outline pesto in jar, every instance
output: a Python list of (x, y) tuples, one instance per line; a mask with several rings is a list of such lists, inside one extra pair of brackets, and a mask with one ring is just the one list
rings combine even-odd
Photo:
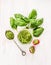
[(23, 30), (19, 32), (18, 37), (19, 41), (23, 44), (26, 44), (30, 42), (32, 38), (32, 36), (28, 30)]

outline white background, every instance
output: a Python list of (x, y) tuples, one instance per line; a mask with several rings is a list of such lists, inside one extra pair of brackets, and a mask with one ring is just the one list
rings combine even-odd
[[(0, 0), (0, 65), (51, 65), (51, 0)], [(42, 18), (44, 18), (44, 22), (42, 26), (46, 29), (44, 30), (43, 34), (39, 37), (40, 41), (40, 43), (37, 47), (36, 45), (36, 50), (34, 55), (30, 54), (28, 50), (28, 49), (30, 45), (23, 45), (18, 42), (18, 43), (22, 49), (24, 49), (27, 53), (27, 55), (23, 57), (21, 54), (20, 50), (19, 50), (13, 42), (14, 41), (8, 41), (10, 40), (6, 39), (5, 35), (5, 31), (9, 29), (13, 31), (14, 32), (16, 36), (15, 37), (16, 42), (17, 40), (16, 35), (17, 37), (17, 31), (16, 31), (12, 29), (11, 29), (9, 21), (10, 16), (13, 16), (14, 13), (21, 13), (26, 16), (28, 16), (29, 12), (33, 9), (36, 9), (38, 14), (38, 18), (44, 17)]]

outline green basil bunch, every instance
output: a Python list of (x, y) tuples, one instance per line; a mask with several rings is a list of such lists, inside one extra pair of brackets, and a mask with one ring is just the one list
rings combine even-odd
[[(25, 26), (26, 28), (32, 28), (33, 29), (33, 36), (36, 36), (36, 37), (40, 36), (44, 30), (44, 28), (40, 26), (42, 25), (43, 22), (43, 18), (37, 19), (37, 11), (34, 9), (29, 13), (28, 17), (23, 16), (22, 14), (16, 13), (16, 14), (14, 14), (14, 18), (13, 17), (10, 17), (10, 24), (13, 29), (17, 29), (18, 26)], [(27, 25), (28, 25), (28, 26)], [(26, 26), (27, 26), (27, 27)]]
[(37, 11), (33, 9), (30, 13), (28, 17), (30, 20), (30, 28), (33, 28), (33, 36), (38, 37), (43, 33), (44, 29), (45, 28), (41, 27), (41, 26), (43, 22), (43, 18), (37, 19)]

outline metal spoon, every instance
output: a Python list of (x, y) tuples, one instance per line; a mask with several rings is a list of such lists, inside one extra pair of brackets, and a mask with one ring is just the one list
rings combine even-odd
[(15, 40), (13, 40), (14, 42), (20, 50), (21, 51), (23, 56), (27, 55), (26, 54), (26, 52), (22, 50), (18, 44), (17, 44)]
[(10, 40), (14, 40), (13, 41), (20, 50), (23, 56), (27, 55), (26, 54), (26, 52), (21, 49), (19, 45), (18, 45), (14, 39), (14, 33), (12, 31), (8, 30), (5, 32), (5, 34), (6, 38)]

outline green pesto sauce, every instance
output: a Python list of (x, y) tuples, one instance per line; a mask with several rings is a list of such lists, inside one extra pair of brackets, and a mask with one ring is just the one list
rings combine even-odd
[(14, 33), (12, 31), (8, 30), (5, 32), (5, 34), (6, 38), (10, 40), (14, 39)]
[(26, 44), (30, 42), (32, 38), (32, 36), (28, 30), (23, 30), (19, 32), (18, 37), (19, 41), (23, 44)]

